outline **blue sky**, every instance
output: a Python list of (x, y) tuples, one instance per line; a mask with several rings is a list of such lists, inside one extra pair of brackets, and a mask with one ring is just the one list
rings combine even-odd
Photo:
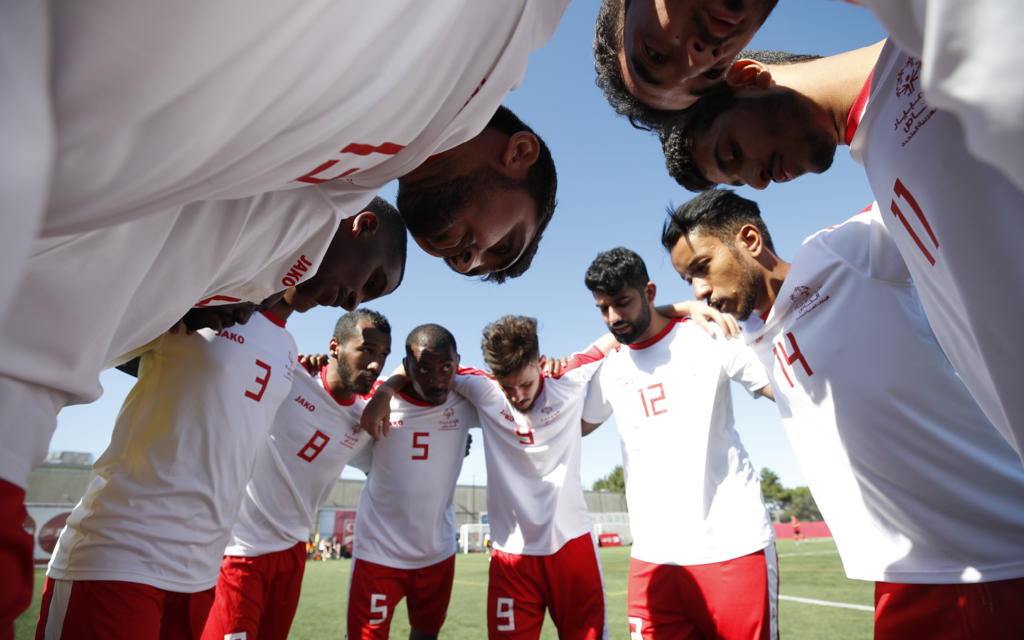
[[(599, 0), (573, 0), (549, 45), (531, 56), (525, 81), (504, 102), (545, 139), (557, 163), (560, 202), (530, 273), (501, 286), (465, 279), (411, 245), (405, 280), (393, 295), (365, 305), (386, 315), (392, 324), (394, 352), (385, 368), (389, 371), (400, 363), (405, 335), (416, 325), (432, 321), (446, 326), (458, 339), (463, 365), (483, 367), (479, 344), (482, 327), (506, 313), (529, 315), (539, 319), (542, 352), (563, 356), (586, 346), (606, 330), (582, 281), (585, 271), (598, 252), (622, 245), (639, 253), (645, 260), (662, 303), (693, 298), (692, 289), (678, 278), (659, 242), (667, 205), (683, 203), (692, 196), (668, 177), (656, 137), (634, 129), (608, 107), (595, 83), (591, 45)], [(839, 147), (832, 170), (820, 176), (809, 176), (759, 192), (743, 187), (737, 192), (758, 202), (781, 258), (790, 260), (806, 236), (855, 214), (874, 199), (862, 170), (850, 158), (847, 148)], [(886, 36), (869, 10), (830, 0), (782, 0), (749, 47), (829, 55), (876, 43)], [(771, 467), (788, 487), (806, 484), (773, 403), (765, 399), (755, 401), (733, 384), (736, 424), (755, 468)], [(60, 415), (50, 450), (92, 452), (97, 458), (107, 446), (117, 413), (135, 379), (113, 370), (101, 376), (106, 395), (92, 405), (66, 408)], [(614, 418), (583, 440), (581, 479), (586, 487), (622, 461)], [(317, 308), (288, 322), (302, 352), (325, 352), (340, 310)], [(474, 445), (463, 466), (460, 485), (487, 482), (481, 435), (474, 430)], [(395, 183), (382, 190), (381, 195), (394, 202)], [(342, 477), (363, 478), (360, 472), (347, 469)]]

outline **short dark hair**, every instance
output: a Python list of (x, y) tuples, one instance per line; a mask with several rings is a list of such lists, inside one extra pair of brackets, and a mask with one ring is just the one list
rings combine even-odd
[(663, 227), (662, 236), (662, 243), (666, 250), (671, 252), (678, 242), (692, 233), (714, 236), (727, 246), (732, 247), (737, 233), (742, 226), (749, 224), (755, 226), (760, 233), (766, 247), (774, 253), (775, 249), (769, 232), (760, 214), (758, 205), (754, 202), (737, 195), (734, 191), (726, 189), (713, 189), (704, 192), (679, 207), (674, 211), (670, 208), (668, 212), (669, 216)]
[(407, 258), (408, 237), (406, 227), (401, 215), (396, 208), (379, 196), (375, 196), (372, 201), (363, 209), (375, 214), (378, 220), (379, 229), (385, 250), (389, 255), (394, 253), (394, 258), (401, 260), (401, 269), (398, 280), (395, 285), (396, 290), (401, 283), (404, 275)]
[(405, 345), (406, 353), (407, 357), (412, 357), (412, 346), (420, 346), (426, 349), (442, 349), (450, 345), (452, 349), (457, 355), (457, 346), (455, 338), (448, 330), (441, 326), (436, 324), (424, 324), (413, 329), (408, 336)]
[[(688, 190), (698, 192), (713, 188), (716, 184), (708, 180), (693, 158), (693, 144), (696, 136), (708, 130), (718, 116), (738, 106), (740, 101), (726, 82), (717, 85), (674, 121), (662, 127), (658, 131), (669, 174), (682, 186)], [(736, 60), (754, 60), (764, 64), (781, 65), (794, 64), (822, 58), (818, 55), (793, 54), (779, 51), (745, 50), (738, 55)]]
[(496, 377), (503, 377), (513, 374), (538, 361), (540, 354), (536, 319), (524, 316), (507, 315), (487, 325), (483, 331), (482, 349), (485, 363)]
[(628, 286), (639, 291), (643, 290), (650, 280), (644, 261), (637, 253), (623, 247), (619, 247), (599, 254), (587, 270), (585, 277), (585, 283), (590, 292), (599, 292), (611, 295), (616, 293), (624, 287)]
[(347, 313), (340, 318), (336, 324), (334, 333), (334, 337), (338, 342), (343, 344), (357, 335), (360, 322), (365, 320), (371, 323), (374, 327), (383, 332), (390, 335), (391, 329), (389, 322), (383, 315), (378, 312), (364, 308), (358, 308), (353, 311)]
[(541, 137), (505, 106), (501, 105), (486, 126), (495, 129), (510, 136), (523, 131), (529, 132), (537, 138), (539, 145), (538, 160), (529, 168), (524, 188), (536, 204), (537, 212), (537, 229), (534, 238), (527, 245), (519, 258), (506, 269), (499, 272), (493, 272), (482, 277), (483, 281), (503, 283), (509, 278), (521, 277), (530, 267), (537, 250), (542, 236), (552, 217), (556, 206), (557, 178), (555, 165), (549, 148)]

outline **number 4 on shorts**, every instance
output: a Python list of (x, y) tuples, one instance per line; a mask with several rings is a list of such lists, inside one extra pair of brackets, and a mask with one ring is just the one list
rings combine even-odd
[[(630, 640), (643, 640), (641, 632), (643, 619), (636, 617), (628, 617), (628, 621), (630, 625)], [(635, 630), (633, 627), (635, 624)]]

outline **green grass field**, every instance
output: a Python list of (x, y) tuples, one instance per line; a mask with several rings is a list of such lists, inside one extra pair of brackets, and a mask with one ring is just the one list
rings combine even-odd
[[(780, 557), (780, 591), (782, 595), (869, 606), (873, 604), (873, 583), (847, 580), (832, 539), (818, 539), (807, 545), (796, 546), (789, 540), (780, 541), (777, 546)], [(307, 563), (302, 595), (290, 638), (299, 640), (343, 637), (350, 560)], [(871, 639), (873, 616), (871, 612), (780, 600), (780, 637), (788, 640)], [(440, 636), (453, 640), (479, 640), (487, 638), (485, 619), (488, 563), (485, 555), (458, 555), (455, 581), (448, 617)], [(630, 640), (626, 620), (626, 597), (629, 551), (627, 547), (601, 549), (612, 640)], [(33, 605), (16, 623), (17, 640), (33, 638), (44, 574), (40, 569), (36, 574), (37, 588)], [(408, 637), (409, 629), (403, 602), (396, 611), (390, 637), (403, 640)], [(557, 633), (548, 618), (541, 636), (542, 640), (555, 640)]]

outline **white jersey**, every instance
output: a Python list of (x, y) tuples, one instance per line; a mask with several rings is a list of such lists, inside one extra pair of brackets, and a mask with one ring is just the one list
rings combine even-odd
[(400, 393), (391, 399), (390, 435), (373, 444), (371, 468), (359, 498), (353, 545), (353, 558), (398, 569), (417, 569), (433, 565), (453, 555), (456, 551), (454, 493), (465, 455), (468, 431), (477, 421), (477, 412), (471, 403), (453, 391), (443, 405), (431, 406)]
[(58, 150), (45, 235), (74, 233), (170, 209), (199, 200), (233, 199), (339, 179), (339, 187), (360, 194), (356, 207), (364, 205), (382, 185), (413, 170), (432, 155), (448, 150), (479, 135), (509, 91), (521, 84), (530, 52), (548, 43), (568, 0), (510, 0), (499, 2), (460, 0), (365, 2), (354, 0), (304, 0), (282, 3), (271, 0), (188, 0), (172, 3), (118, 0), (58, 0), (53, 7), (53, 78)]
[(525, 414), (514, 408), (495, 381), (482, 372), (470, 369), (462, 369), (469, 374), (456, 376), (456, 389), (477, 407), (483, 434), (488, 477), (487, 498), (489, 529), (493, 548), (509, 553), (523, 555), (552, 555), (571, 540), (592, 531), (592, 525), (584, 498), (579, 472), (581, 440), (581, 420), (587, 385), (602, 364), (602, 354), (593, 348), (581, 357), (575, 356), (574, 367), (559, 378), (542, 378), (542, 387), (531, 410)]
[(929, 105), (955, 115), (963, 128), (966, 148), (974, 156), (1002, 173), (1019, 190), (1024, 190), (1024, 83), (1007, 80), (1019, 76), (1024, 57), (1024, 1), (1014, 0), (863, 0), (874, 12), (884, 27), (904, 51), (922, 61), (920, 80)]
[(290, 395), (278, 410), (258, 456), (224, 555), (251, 557), (282, 551), (309, 539), (313, 520), (336, 484), (343, 468), (348, 464), (366, 469), (357, 460), (369, 452), (372, 439), (358, 424), (366, 400), (358, 394), (346, 401), (333, 396), (327, 385), (325, 366), (316, 377), (309, 376), (301, 367), (294, 375)]
[(215, 585), (221, 560), (259, 451), (277, 410), (290, 391), (297, 354), (294, 338), (283, 328), (284, 322), (269, 314), (256, 314), (248, 324), (217, 333), (205, 328), (193, 335), (162, 335), (141, 358), (139, 380), (120, 411), (110, 446), (93, 467), (98, 475), (69, 517), (50, 562), (47, 575), (53, 579), (129, 581), (177, 592), (198, 592)]
[(633, 542), (631, 557), (650, 563), (672, 565), (696, 565), (726, 561), (761, 550), (773, 542), (774, 534), (760, 491), (759, 479), (734, 427), (730, 379), (738, 381), (751, 393), (768, 385), (767, 376), (754, 353), (739, 340), (726, 340), (716, 326), (714, 339), (689, 319), (674, 319), (653, 339), (611, 352), (591, 385), (582, 420), (600, 425), (614, 412), (620, 433)]
[(987, 416), (1019, 453), (1024, 452), (1024, 397), (1019, 388), (1020, 361), (1024, 360), (1024, 344), (1011, 318), (1024, 316), (1024, 261), (1014, 239), (1024, 236), (1024, 194), (990, 166), (973, 158), (964, 148), (963, 131), (956, 117), (930, 107), (918, 81), (919, 62), (890, 42), (885, 45), (872, 75), (869, 98), (851, 145), (852, 157), (863, 166), (890, 232), (909, 268), (931, 325), (945, 353)]
[(921, 308), (907, 268), (886, 228), (877, 204), (843, 224), (809, 237), (799, 250), (766, 321), (753, 317), (746, 323), (745, 336), (767, 368), (786, 430), (816, 501), (837, 543), (848, 578), (899, 583), (953, 583), (1002, 580), (1024, 576), (1024, 470), (1015, 452), (989, 422), (943, 354)]

